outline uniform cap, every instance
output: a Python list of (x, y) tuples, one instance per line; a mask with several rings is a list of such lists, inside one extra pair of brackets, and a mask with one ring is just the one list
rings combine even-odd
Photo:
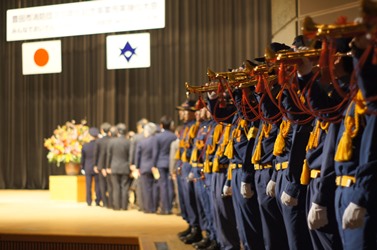
[[(274, 53), (276, 53), (283, 50), (291, 50), (293, 49), (289, 46), (283, 43), (274, 42), (270, 44), (269, 47)], [(263, 57), (259, 57), (254, 59), (255, 61), (260, 62), (265, 62), (266, 59), (264, 55)]]
[(195, 107), (195, 103), (196, 104), (194, 100), (187, 100), (179, 106), (176, 107), (177, 110), (181, 110), (194, 111), (192, 112), (196, 111)]

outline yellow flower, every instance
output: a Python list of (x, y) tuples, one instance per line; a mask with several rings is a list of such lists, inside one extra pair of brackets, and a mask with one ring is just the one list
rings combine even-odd
[(59, 126), (53, 131), (53, 135), (51, 137), (44, 140), (44, 146), (48, 151), (47, 158), (49, 162), (54, 163), (58, 166), (62, 163), (72, 162), (76, 163), (80, 163), (81, 159), (81, 153), (82, 145), (90, 141), (91, 138), (88, 132), (89, 128), (86, 124), (86, 120), (82, 120), (80, 124), (76, 124), (75, 121), (70, 121), (66, 122), (63, 126)]

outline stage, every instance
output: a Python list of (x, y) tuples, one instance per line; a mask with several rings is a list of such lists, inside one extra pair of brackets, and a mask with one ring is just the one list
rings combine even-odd
[(132, 249), (138, 249), (151, 250), (156, 249), (160, 250), (193, 249), (192, 245), (186, 245), (181, 242), (176, 235), (180, 231), (186, 229), (187, 225), (182, 218), (176, 215), (165, 215), (145, 214), (134, 209), (125, 211), (115, 211), (101, 207), (91, 206), (87, 206), (85, 202), (65, 201), (59, 201), (51, 199), (49, 190), (0, 190), (0, 240), (15, 240), (24, 238), (30, 241), (41, 238), (51, 238), (72, 239), (79, 242), (79, 238), (85, 239), (95, 243), (99, 239), (105, 242), (123, 241), (140, 246)]

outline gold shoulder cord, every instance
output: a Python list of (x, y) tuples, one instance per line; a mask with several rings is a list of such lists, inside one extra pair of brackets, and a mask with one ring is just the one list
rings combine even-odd
[[(352, 151), (352, 139), (358, 135), (360, 128), (360, 116), (364, 115), (367, 109), (365, 101), (360, 90), (359, 90), (352, 103), (348, 107), (344, 122), (344, 131), (338, 145), (334, 160), (339, 162), (343, 162), (351, 160), (353, 152)], [(352, 105), (355, 105), (354, 114), (353, 118), (350, 114), (349, 115)]]
[(262, 130), (258, 138), (258, 142), (257, 144), (253, 155), (251, 161), (254, 164), (258, 164), (261, 158), (262, 154), (262, 142), (264, 138), (268, 138), (271, 130), (272, 128), (272, 124), (268, 123), (270, 124), (263, 123), (262, 128)]

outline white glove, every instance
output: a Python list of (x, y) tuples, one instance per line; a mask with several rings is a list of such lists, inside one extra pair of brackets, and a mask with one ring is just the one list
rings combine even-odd
[(209, 100), (213, 100), (217, 98), (218, 98), (218, 94), (214, 91), (210, 92), (207, 93), (208, 97)]
[(85, 170), (83, 169), (81, 169), (81, 174), (84, 175), (85, 175)]
[(366, 213), (366, 208), (359, 206), (356, 204), (351, 202), (347, 207), (344, 212), (342, 220), (342, 225), (343, 229), (354, 229), (363, 226)]
[(276, 182), (275, 182), (271, 180), (270, 180), (267, 185), (266, 190), (266, 194), (271, 197), (275, 197), (275, 192)]
[(195, 177), (194, 179), (194, 174), (191, 172), (190, 172), (187, 178), (187, 181), (194, 181)]
[(315, 230), (320, 228), (328, 224), (327, 211), (327, 207), (324, 207), (319, 205), (315, 203), (312, 203), (312, 205), (309, 211), (307, 220), (309, 229), (311, 230)]
[(232, 187), (230, 186), (224, 185), (223, 190), (223, 195), (226, 196), (232, 196)]
[(297, 206), (298, 204), (298, 199), (293, 197), (289, 195), (285, 192), (283, 190), (282, 196), (281, 194), (281, 199), (282, 203), (286, 206)]
[(241, 185), (240, 192), (243, 197), (243, 198), (248, 199), (252, 198), (253, 194), (254, 196), (254, 192), (251, 188), (251, 184), (249, 183), (241, 182)]

